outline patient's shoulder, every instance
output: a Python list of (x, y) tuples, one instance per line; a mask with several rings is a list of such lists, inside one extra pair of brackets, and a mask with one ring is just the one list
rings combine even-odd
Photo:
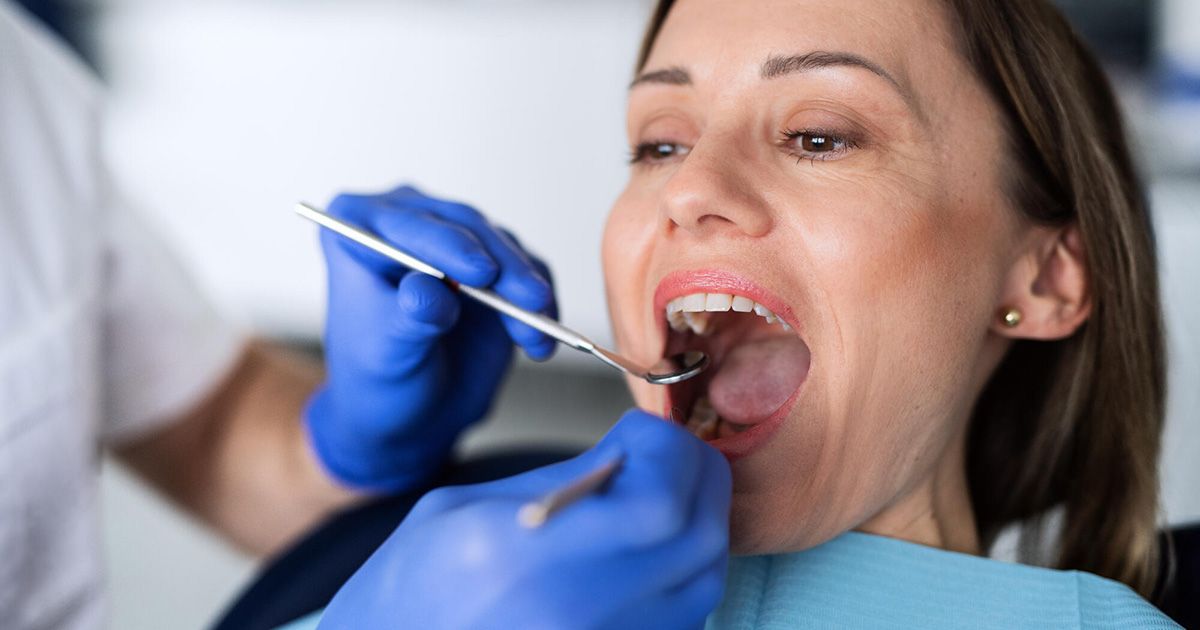
[(1142, 630), (1173, 629), (1181, 627), (1150, 603), (1124, 584), (1089, 573), (1077, 571), (1073, 573), (1076, 579), (1079, 601), (1080, 625), (1084, 630), (1119, 629)]

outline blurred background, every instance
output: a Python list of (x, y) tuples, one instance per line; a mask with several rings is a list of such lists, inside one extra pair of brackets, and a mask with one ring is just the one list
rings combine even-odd
[[(313, 227), (291, 216), (290, 205), (301, 199), (323, 204), (339, 190), (380, 191), (403, 182), (473, 204), (514, 230), (555, 269), (564, 320), (604, 343), (609, 340), (599, 260), (599, 237), (605, 214), (625, 179), (624, 96), (650, 0), (339, 0), (58, 0), (23, 0), (25, 6), (62, 34), (103, 78), (110, 92), (109, 157), (118, 182), (157, 225), (224, 310), (256, 333), (315, 348), (322, 324), (324, 276)], [(1106, 62), (1121, 94), (1151, 190), (1160, 241), (1171, 348), (1171, 393), (1164, 462), (1164, 520), (1175, 523), (1200, 519), (1200, 422), (1200, 180), (1200, 3), (1193, 0), (1062, 0), (1058, 1)], [(202, 628), (252, 576), (253, 564), (162, 503), (116, 465), (105, 462), (102, 489), (114, 629)], [(466, 441), (467, 454), (531, 442), (588, 446), (630, 402), (615, 375), (568, 351), (543, 366), (520, 362), (492, 419)]]

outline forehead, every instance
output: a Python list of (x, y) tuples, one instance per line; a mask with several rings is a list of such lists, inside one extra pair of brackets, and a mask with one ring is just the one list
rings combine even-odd
[(961, 71), (945, 9), (941, 0), (677, 0), (656, 40), (644, 70), (675, 66), (686, 67), (699, 84), (706, 81), (725, 83), (756, 78), (763, 61), (773, 56), (821, 51), (846, 52), (866, 57), (909, 85), (952, 79), (954, 72)]

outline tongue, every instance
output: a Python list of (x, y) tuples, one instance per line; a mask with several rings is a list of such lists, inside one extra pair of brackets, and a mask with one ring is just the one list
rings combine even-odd
[(753, 424), (763, 421), (782, 406), (802, 383), (807, 375), (810, 362), (810, 350), (797, 336), (780, 336), (746, 343), (738, 346), (724, 357), (708, 388), (708, 395), (713, 407), (724, 420), (737, 424)]

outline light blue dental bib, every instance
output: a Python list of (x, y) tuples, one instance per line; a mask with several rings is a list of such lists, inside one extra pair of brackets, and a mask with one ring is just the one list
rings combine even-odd
[[(1051, 570), (956, 553), (863, 533), (850, 532), (822, 545), (799, 553), (731, 558), (725, 596), (719, 608), (709, 617), (705, 630), (884, 629), (1019, 629), (1140, 630), (1180, 628), (1175, 623), (1123, 584), (1083, 572)], [(319, 613), (286, 626), (287, 630), (312, 630), (318, 625)]]
[(725, 597), (719, 608), (710, 616), (705, 630), (828, 628), (859, 629), (900, 628), (947, 629), (951, 628), (1000, 629), (1032, 628), (1125, 629), (1179, 628), (1175, 623), (1123, 584), (1083, 572), (1051, 570), (956, 553), (863, 533), (849, 532), (823, 545), (798, 553), (731, 558)]

